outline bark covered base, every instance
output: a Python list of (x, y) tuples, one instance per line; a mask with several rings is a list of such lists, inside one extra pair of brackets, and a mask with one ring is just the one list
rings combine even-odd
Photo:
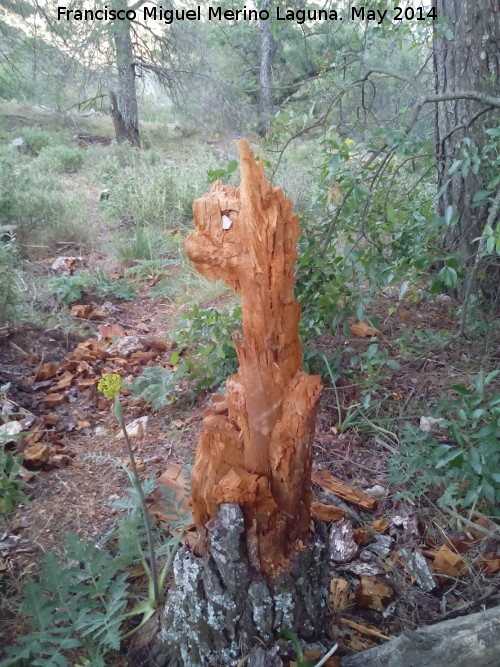
[(223, 504), (217, 518), (208, 525), (211, 555), (199, 558), (185, 548), (179, 550), (174, 562), (175, 585), (169, 593), (164, 610), (163, 627), (153, 654), (157, 664), (199, 667), (203, 665), (234, 665), (260, 640), (268, 643), (279, 630), (291, 630), (299, 637), (308, 641), (316, 639), (321, 632), (327, 607), (327, 572), (328, 562), (324, 539), (317, 535), (292, 559), (292, 572), (279, 576), (271, 583), (249, 566), (243, 539), (244, 521), (240, 506), (233, 504)]

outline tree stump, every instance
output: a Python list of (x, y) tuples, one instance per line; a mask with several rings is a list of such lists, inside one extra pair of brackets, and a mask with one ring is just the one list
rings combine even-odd
[(326, 607), (326, 552), (323, 539), (311, 533), (311, 467), (316, 411), (321, 389), (320, 377), (307, 375), (302, 369), (302, 351), (298, 331), (301, 307), (294, 299), (294, 269), (299, 223), (281, 189), (275, 188), (266, 180), (262, 162), (257, 162), (246, 141), (239, 141), (241, 188), (214, 183), (209, 193), (194, 202), (195, 232), (186, 239), (185, 250), (199, 272), (210, 280), (222, 279), (242, 297), (243, 337), (234, 336), (240, 371), (228, 379), (226, 395), (216, 397), (204, 416), (197, 453), (191, 477), (191, 503), (200, 538), (196, 555), (183, 548), (174, 563), (175, 585), (166, 604), (162, 640), (168, 646), (170, 665), (230, 664), (249, 650), (258, 637), (267, 642), (276, 631), (287, 629), (307, 639), (313, 639), (320, 631)]

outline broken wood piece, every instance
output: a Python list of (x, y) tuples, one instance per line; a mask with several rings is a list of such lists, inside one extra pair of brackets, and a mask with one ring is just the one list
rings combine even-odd
[(373, 511), (377, 505), (377, 501), (360, 490), (347, 484), (336, 478), (326, 471), (316, 467), (312, 472), (312, 481), (319, 485), (325, 490), (334, 494), (343, 500), (357, 505), (368, 511)]
[(23, 464), (27, 469), (32, 470), (41, 468), (44, 464), (48, 462), (50, 454), (50, 450), (48, 446), (43, 443), (36, 443), (23, 452)]
[[(444, 543), (436, 553), (433, 564), (433, 568), (437, 575), (444, 575), (447, 577), (457, 577), (464, 572), (466, 568), (466, 564), (462, 557), (454, 551), (450, 550)], [(442, 582), (447, 580), (443, 577), (438, 576), (438, 581)]]
[(355, 601), (360, 607), (364, 607), (372, 609), (376, 611), (383, 611), (388, 605), (393, 596), (393, 591), (383, 578), (375, 576), (362, 576), (359, 582), (355, 595)]
[(348, 517), (348, 513), (344, 510), (335, 506), (322, 503), (314, 500), (311, 504), (311, 509), (313, 516), (317, 519), (326, 523), (335, 522)]
[(66, 395), (58, 393), (52, 393), (47, 395), (42, 399), (47, 408), (51, 408), (56, 407), (65, 403), (69, 401)]
[(352, 605), (353, 595), (349, 590), (349, 583), (346, 579), (334, 578), (330, 580), (330, 589), (329, 606), (332, 611), (344, 610)]
[(343, 624), (344, 623), (361, 634), (380, 639), (383, 641), (387, 641), (391, 639), (390, 637), (384, 634), (374, 626), (366, 626), (351, 620), (342, 617), (340, 620)]
[(58, 365), (53, 362), (47, 362), (38, 368), (35, 374), (33, 381), (36, 382), (41, 382), (49, 380), (55, 376), (58, 370)]

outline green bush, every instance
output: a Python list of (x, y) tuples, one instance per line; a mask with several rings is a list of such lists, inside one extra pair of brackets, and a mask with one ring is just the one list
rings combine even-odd
[(0, 241), (0, 324), (15, 318), (17, 301), (18, 301), (16, 272), (17, 258), (17, 251), (13, 239), (5, 242)]
[(473, 508), (480, 505), (498, 515), (498, 503), (500, 499), (500, 452), (498, 444), (500, 440), (500, 393), (487, 393), (487, 387), (500, 372), (494, 371), (485, 377), (482, 371), (476, 377), (473, 390), (457, 384), (453, 388), (457, 397), (451, 400), (441, 400), (433, 414), (440, 419), (440, 427), (447, 430), (446, 442), (440, 442), (432, 435), (409, 423), (404, 426), (400, 453), (389, 460), (389, 480), (395, 483), (407, 485), (407, 490), (400, 493), (398, 497), (417, 498), (434, 488), (440, 490), (439, 504)]
[(83, 151), (80, 149), (62, 145), (47, 146), (42, 149), (36, 161), (36, 167), (41, 170), (45, 170), (49, 172), (61, 174), (64, 173), (74, 173), (80, 170), (84, 161)]
[(33, 151), (38, 154), (44, 149), (51, 146), (56, 146), (62, 143), (60, 133), (53, 132), (34, 126), (32, 127), (24, 128), (21, 133), (22, 138), (26, 141)]

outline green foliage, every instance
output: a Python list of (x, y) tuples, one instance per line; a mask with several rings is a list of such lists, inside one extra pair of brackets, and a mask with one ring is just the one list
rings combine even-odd
[[(192, 360), (187, 369), (192, 375), (198, 378), (196, 386), (197, 390), (221, 386), (228, 376), (236, 372), (238, 366), (236, 350), (232, 338), (233, 334), (241, 330), (241, 306), (233, 306), (226, 310), (213, 307), (201, 309), (195, 304), (191, 312), (182, 314), (172, 335), (173, 339), (190, 351), (190, 356)], [(185, 365), (190, 361), (189, 357), (184, 361)]]
[(233, 307), (226, 311), (215, 308), (201, 309), (195, 304), (191, 312), (182, 314), (175, 330), (171, 337), (178, 342), (179, 348), (171, 355), (170, 364), (177, 366), (175, 370), (169, 370), (161, 366), (155, 366), (144, 369), (143, 374), (134, 380), (129, 387), (134, 395), (142, 398), (157, 411), (178, 399), (179, 383), (192, 382), (195, 391), (199, 391), (219, 387), (227, 378), (237, 370), (237, 356), (231, 334), (241, 328), (241, 307)]
[(164, 259), (140, 259), (132, 266), (126, 269), (124, 273), (125, 277), (141, 281), (146, 280), (146, 281), (155, 279), (161, 276), (165, 276), (170, 274), (171, 270), (169, 267), (174, 264), (174, 260)]
[(20, 479), (19, 474), (22, 467), (23, 459), (22, 455), (16, 456), (10, 451), (5, 451), (5, 445), (0, 442), (0, 514), (6, 514), (12, 511), (19, 503), (23, 503), (27, 501), (25, 494), (21, 490), (24, 486), (24, 482)]
[(100, 270), (95, 270), (90, 276), (89, 287), (93, 289), (99, 297), (113, 297), (122, 300), (132, 300), (136, 297), (136, 293), (132, 286), (125, 280), (112, 278)]
[(61, 135), (43, 128), (35, 126), (22, 129), (22, 137), (28, 144), (33, 151), (38, 155), (44, 149), (50, 146), (57, 146), (61, 144)]
[[(101, 205), (111, 219), (120, 221), (124, 218), (131, 217), (139, 229), (155, 226), (171, 229), (184, 224), (191, 215), (192, 200), (195, 196), (197, 186), (194, 174), (187, 177), (180, 169), (166, 168), (160, 155), (154, 151), (149, 151), (140, 153), (129, 149), (128, 153), (120, 152), (107, 157), (97, 168), (109, 192), (109, 197)], [(152, 259), (151, 254), (145, 253), (130, 259)], [(201, 182), (197, 188), (201, 190)]]
[(159, 410), (176, 400), (175, 392), (176, 384), (180, 378), (180, 374), (176, 371), (172, 371), (161, 366), (152, 366), (144, 369), (142, 375), (134, 379), (128, 388), (132, 391), (133, 395), (139, 398), (143, 398), (145, 402), (152, 406), (153, 410)]
[(9, 240), (5, 241), (0, 240), (0, 325), (5, 322), (14, 318), (16, 314), (16, 307), (18, 299), (17, 280), (16, 276), (17, 258), (17, 251), (13, 236)]
[(79, 148), (75, 148), (63, 145), (50, 145), (42, 148), (38, 157), (35, 162), (35, 168), (58, 174), (69, 173), (74, 173), (80, 170), (84, 161), (83, 151)]
[(452, 387), (457, 396), (451, 400), (441, 400), (433, 414), (441, 419), (439, 427), (448, 429), (447, 442), (440, 442), (430, 434), (409, 423), (404, 424), (400, 454), (389, 461), (390, 480), (398, 484), (409, 482), (408, 490), (401, 493), (400, 497), (418, 497), (435, 487), (442, 490), (438, 502), (443, 505), (459, 505), (464, 508), (473, 508), (479, 503), (494, 512), (500, 498), (500, 476), (499, 472), (500, 454), (498, 446), (500, 439), (500, 393), (488, 395), (487, 388), (500, 371), (494, 371), (485, 377), (482, 371), (477, 375), (473, 390), (459, 385)]
[[(127, 510), (127, 514), (107, 536), (107, 548), (98, 546), (71, 533), (65, 535), (65, 559), (61, 562), (51, 551), (45, 555), (40, 581), (28, 580), (20, 611), (26, 617), (30, 632), (17, 638), (18, 646), (7, 648), (8, 658), (2, 662), (3, 667), (19, 665), (71, 667), (67, 652), (77, 650), (81, 664), (91, 664), (96, 667), (104, 667), (106, 654), (120, 649), (124, 625), (131, 618), (141, 614), (141, 624), (151, 617), (150, 591), (147, 598), (130, 609), (133, 598), (129, 589), (126, 568), (141, 563), (149, 577), (150, 572), (144, 555), (147, 541), (141, 517), (139, 491), (133, 487), (115, 505), (118, 509)], [(157, 554), (167, 558), (159, 580), (163, 591), (167, 573), (180, 540), (156, 528)], [(179, 519), (175, 528), (186, 524), (187, 517), (167, 493), (164, 498), (169, 514)], [(144, 482), (143, 493), (148, 495), (155, 489), (155, 479), (149, 479)], [(98, 457), (107, 462), (107, 457)]]
[(7, 648), (7, 652), (15, 659), (7, 661), (6, 665), (25, 664), (45, 666), (54, 665), (65, 667), (70, 664), (64, 654), (69, 648), (88, 651), (99, 659), (104, 666), (103, 655), (110, 649), (118, 650), (120, 645), (120, 626), (124, 619), (127, 602), (127, 573), (119, 573), (122, 563), (108, 551), (102, 550), (94, 544), (81, 539), (76, 535), (69, 533), (65, 536), (66, 555), (71, 564), (67, 567), (50, 552), (45, 555), (40, 583), (31, 580), (27, 582), (24, 599), (20, 610), (28, 619), (27, 624), (32, 630), (29, 634), (18, 637), (19, 646)]
[(117, 246), (117, 254), (120, 260), (125, 263), (138, 262), (158, 262), (162, 255), (168, 252), (170, 248), (168, 241), (163, 233), (153, 228), (136, 226), (133, 237), (128, 239)]
[(54, 277), (50, 281), (50, 288), (59, 303), (68, 305), (81, 299), (83, 291), (87, 288), (93, 290), (98, 296), (105, 297), (111, 296), (117, 299), (126, 300), (132, 300), (136, 297), (136, 292), (130, 284), (124, 280), (111, 278), (98, 269), (92, 273), (77, 272), (72, 275), (66, 274)]
[(237, 160), (231, 160), (225, 167), (217, 169), (207, 171), (207, 182), (211, 184), (212, 183), (218, 180), (220, 180), (226, 183), (230, 181), (233, 174), (237, 172), (239, 166)]
[(314, 196), (299, 245), (300, 254), (297, 275), (297, 295), (303, 306), (302, 324), (304, 333), (329, 331), (333, 332), (353, 314), (362, 321), (368, 305), (381, 287), (397, 283), (405, 287), (400, 295), (429, 268), (436, 256), (435, 243), (442, 222), (433, 215), (432, 183), (421, 178), (418, 190), (408, 192), (408, 179), (428, 168), (428, 161), (417, 154), (424, 147), (413, 139), (399, 135), (389, 136), (389, 130), (375, 132), (377, 141), (387, 142), (394, 147), (388, 158), (385, 154), (371, 162), (365, 160), (370, 147), (361, 143), (357, 145), (351, 140), (340, 141), (333, 130), (320, 142), (322, 158), (320, 187)]
[(63, 240), (66, 242), (87, 239), (89, 228), (81, 224), (84, 214), (82, 199), (66, 186), (57, 175), (49, 173), (46, 169), (36, 168), (37, 159), (27, 162), (11, 151), (0, 151), (0, 181), (3, 185), (0, 189), (0, 215), (4, 223), (17, 224), (16, 236), (18, 243), (28, 248), (41, 244), (47, 247), (52, 243)]

